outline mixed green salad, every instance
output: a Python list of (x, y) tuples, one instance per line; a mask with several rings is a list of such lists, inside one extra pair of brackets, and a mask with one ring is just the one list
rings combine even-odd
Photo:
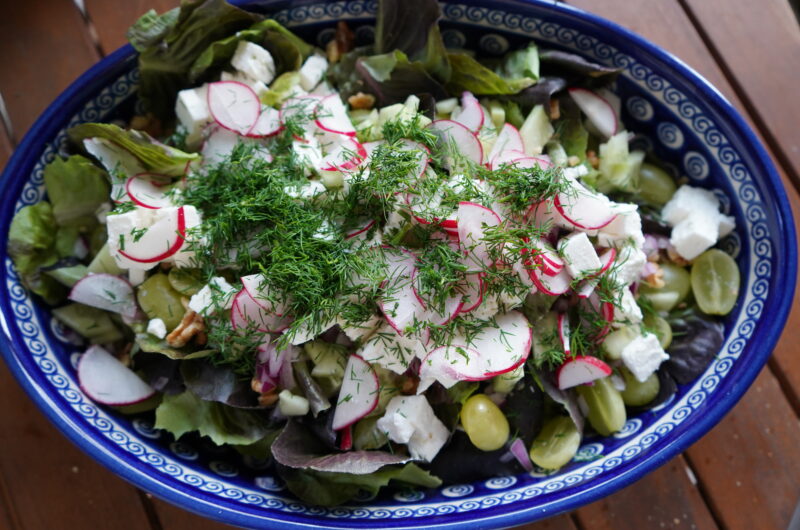
[(162, 15), (147, 12), (128, 32), (140, 56), (139, 114), (124, 122), (81, 124), (69, 130), (73, 155), (55, 158), (44, 171), (47, 200), (21, 209), (12, 221), (8, 249), (23, 283), (51, 306), (76, 343), (88, 345), (77, 367), (81, 388), (91, 399), (125, 413), (155, 413), (155, 425), (179, 438), (190, 433), (271, 462), (275, 472), (299, 498), (314, 504), (337, 505), (389, 485), (429, 487), (533, 470), (553, 472), (571, 462), (586, 434), (610, 435), (625, 426), (627, 416), (654, 407), (701, 374), (724, 341), (721, 317), (734, 308), (740, 284), (736, 261), (713, 246), (736, 227), (713, 193), (671, 177), (651, 155), (631, 148), (612, 86), (619, 72), (576, 55), (527, 44), (498, 57), (445, 48), (439, 30), (440, 8), (435, 0), (380, 0), (373, 42), (361, 42), (343, 21), (324, 50), (314, 47), (272, 19), (233, 7), (220, 0), (194, 0)]

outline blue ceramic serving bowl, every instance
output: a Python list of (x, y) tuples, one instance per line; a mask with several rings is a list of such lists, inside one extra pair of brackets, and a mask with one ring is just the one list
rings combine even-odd
[[(86, 72), (47, 109), (21, 143), (1, 178), (0, 243), (4, 265), (0, 271), (0, 347), (10, 369), (36, 403), (73, 442), (122, 477), (164, 499), (206, 516), (246, 527), (368, 527), (395, 528), (436, 525), (463, 528), (509, 527), (570, 510), (624, 487), (681, 452), (720, 420), (743, 394), (769, 357), (787, 317), (796, 278), (796, 251), (793, 221), (780, 179), (760, 143), (732, 106), (708, 83), (679, 60), (619, 26), (567, 6), (539, 0), (465, 0), (444, 3), (443, 37), (450, 47), (474, 47), (486, 54), (500, 54), (533, 38), (542, 47), (566, 50), (623, 70), (614, 88), (621, 100), (623, 120), (640, 146), (666, 162), (676, 176), (685, 176), (693, 184), (713, 189), (737, 223), (737, 230), (720, 245), (736, 258), (742, 272), (742, 289), (736, 308), (726, 319), (726, 342), (704, 374), (656, 409), (629, 419), (623, 430), (612, 437), (586, 439), (573, 462), (553, 476), (533, 473), (429, 490), (402, 490), (329, 510), (297, 502), (261, 463), (193, 438), (177, 440), (153, 429), (151, 416), (125, 417), (94, 404), (77, 387), (74, 364), (80, 349), (68, 343), (47, 310), (24, 290), (5, 252), (8, 228), (14, 212), (43, 198), (43, 167), (66, 147), (66, 129), (80, 122), (109, 120), (132, 113), (138, 78), (134, 50), (126, 45)], [(372, 38), (376, 2), (359, 0), (318, 3), (261, 0), (247, 4), (254, 10), (275, 12), (276, 18), (319, 46), (331, 38), (336, 20), (346, 19), (362, 41)]]

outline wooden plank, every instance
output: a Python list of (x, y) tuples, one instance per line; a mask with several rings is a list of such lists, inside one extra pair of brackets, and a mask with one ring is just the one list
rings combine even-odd
[(133, 22), (150, 9), (155, 9), (159, 14), (180, 5), (180, 0), (127, 0), (123, 2), (110, 2), (106, 0), (85, 0), (86, 11), (96, 33), (102, 53), (107, 54), (127, 43), (125, 36), (127, 30)]
[(516, 530), (578, 530), (578, 528), (570, 515), (563, 514), (541, 521), (516, 527)]
[(723, 526), (732, 530), (760, 528), (787, 528), (798, 500), (800, 489), (800, 459), (797, 452), (797, 443), (800, 438), (800, 428), (796, 417), (783, 396), (776, 380), (769, 370), (764, 370), (743, 399), (718, 426), (687, 451), (688, 460), (700, 478), (708, 500)]
[(786, 99), (786, 90), (795, 90), (800, 84), (800, 26), (787, 0), (726, 0), (723, 4), (706, 0), (681, 0), (701, 34), (730, 77), (751, 114), (796, 184), (800, 186), (800, 130), (797, 126), (800, 121), (800, 106)]
[(0, 403), (9, 404), (3, 410), (3, 427), (0, 431), (0, 476), (6, 485), (6, 494), (13, 511), (14, 527), (30, 530), (50, 530), (54, 528), (151, 528), (137, 492), (134, 488), (111, 473), (62, 436), (22, 391), (6, 367), (0, 368)]
[(165, 530), (196, 530), (202, 527), (202, 530), (226, 530), (232, 527), (200, 516), (184, 510), (171, 504), (151, 496), (148, 494), (147, 496), (153, 504), (159, 519), (161, 527)]
[(81, 15), (71, 0), (25, 0), (27, 1), (0, 2), (0, 54), (3, 64), (0, 70), (0, 91), (3, 95), (11, 120), (13, 138), (19, 140), (42, 111), (63, 89), (98, 59), (98, 55), (84, 25)]
[(575, 512), (581, 527), (596, 530), (638, 530), (644, 528), (672, 528), (676, 527), (693, 528), (701, 530), (718, 528), (693, 479), (692, 473), (683, 457), (678, 456), (659, 469), (649, 474), (635, 484), (605, 499), (596, 502)]

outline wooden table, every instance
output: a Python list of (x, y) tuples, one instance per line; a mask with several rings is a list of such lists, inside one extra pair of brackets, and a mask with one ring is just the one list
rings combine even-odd
[[(786, 529), (800, 497), (800, 395), (800, 304), (796, 304), (775, 353), (740, 403), (718, 426), (684, 453), (632, 486), (573, 513), (523, 527), (527, 529), (584, 529), (704, 528)], [(668, 50), (699, 71), (741, 110), (763, 139), (782, 173), (796, 217), (800, 220), (800, 101), (800, 29), (787, 0), (570, 0), (576, 5), (624, 25)], [(223, 527), (149, 496), (104, 469), (62, 437), (26, 397), (3, 365), (0, 369), (0, 415), (0, 527), (47, 530), (96, 528), (172, 530)], [(85, 0), (85, 14), (69, 0), (0, 1), (0, 88), (10, 119), (10, 131), (0, 127), (0, 166), (4, 166), (14, 147), (38, 115), (71, 81), (105, 54), (124, 44), (124, 31), (138, 15), (151, 8), (162, 11), (177, 5), (177, 0)]]

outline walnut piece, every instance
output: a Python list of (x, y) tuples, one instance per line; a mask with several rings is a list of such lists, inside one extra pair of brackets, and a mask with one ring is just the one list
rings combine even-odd
[(664, 273), (663, 269), (656, 264), (652, 262), (651, 267), (655, 267), (655, 271), (649, 275), (644, 277), (643, 280), (646, 284), (654, 288), (658, 289), (662, 288), (666, 285), (664, 279)]
[(348, 102), (352, 109), (358, 109), (369, 110), (373, 108), (375, 103), (375, 96), (361, 92), (358, 92), (348, 98)]
[(200, 345), (205, 344), (207, 338), (205, 332), (205, 324), (201, 316), (192, 310), (187, 310), (180, 324), (166, 337), (166, 341), (169, 346), (176, 348), (180, 348), (186, 345), (194, 338), (196, 343)]

